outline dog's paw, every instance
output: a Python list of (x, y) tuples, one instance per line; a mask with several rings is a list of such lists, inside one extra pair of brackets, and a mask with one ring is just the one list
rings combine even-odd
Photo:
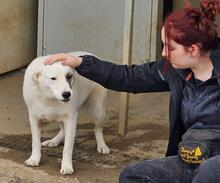
[(102, 154), (109, 154), (110, 152), (110, 151), (109, 147), (105, 144), (101, 145), (97, 145), (97, 151)]
[(72, 165), (68, 166), (62, 166), (60, 172), (61, 174), (65, 175), (69, 175), (74, 173), (74, 171)]
[(37, 158), (30, 157), (29, 159), (25, 161), (24, 165), (27, 166), (34, 166), (32, 167), (36, 166), (39, 166), (40, 160)]
[(41, 143), (43, 145), (41, 146), (50, 147), (56, 147), (60, 144), (56, 142), (51, 139), (52, 140), (47, 140)]

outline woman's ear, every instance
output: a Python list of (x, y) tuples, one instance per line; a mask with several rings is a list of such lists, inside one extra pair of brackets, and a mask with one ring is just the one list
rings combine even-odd
[(191, 46), (186, 49), (191, 53), (191, 54), (193, 57), (198, 55), (200, 51), (200, 47), (198, 45), (194, 44), (191, 45)]

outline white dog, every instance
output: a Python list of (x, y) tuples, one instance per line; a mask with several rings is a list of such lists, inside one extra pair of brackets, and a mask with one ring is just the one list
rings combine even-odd
[[(25, 165), (30, 166), (39, 166), (41, 155), (41, 145), (51, 147), (58, 146), (59, 143), (64, 140), (64, 144), (63, 155), (60, 173), (63, 174), (71, 174), (74, 172), (72, 164), (72, 154), (74, 142), (79, 107), (84, 103), (88, 112), (95, 120), (95, 126), (94, 131), (97, 143), (97, 150), (99, 153), (108, 154), (110, 151), (105, 142), (103, 136), (102, 127), (105, 116), (105, 102), (107, 90), (100, 85), (81, 76), (71, 68), (67, 66), (64, 66), (60, 63), (55, 63), (51, 65), (44, 65), (43, 62), (49, 56), (44, 56), (35, 59), (28, 67), (25, 73), (23, 87), (23, 96), (28, 109), (29, 118), (32, 135), (32, 153), (29, 159), (25, 160)], [(55, 137), (49, 140), (45, 141), (41, 144), (41, 122), (45, 121), (53, 122), (54, 121), (60, 122), (60, 131)], [(71, 54), (78, 56), (87, 54), (90, 54), (85, 52), (72, 52)]]

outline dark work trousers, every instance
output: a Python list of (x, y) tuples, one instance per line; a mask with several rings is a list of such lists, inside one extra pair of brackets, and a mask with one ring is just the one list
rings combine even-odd
[(144, 161), (131, 165), (127, 166), (121, 173), (119, 179), (119, 183), (220, 183), (220, 155), (218, 155), (208, 159), (199, 166), (197, 168), (193, 168), (188, 165), (184, 163), (176, 156), (172, 156), (161, 159), (149, 160)]

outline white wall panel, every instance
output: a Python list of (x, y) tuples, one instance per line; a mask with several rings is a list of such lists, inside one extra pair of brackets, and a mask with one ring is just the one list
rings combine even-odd
[[(91, 52), (106, 60), (110, 60), (117, 63), (121, 62), (122, 56), (123, 32), (125, 8), (125, 0), (49, 0), (39, 0), (39, 18), (38, 41), (38, 55), (42, 55), (61, 52), (66, 52), (79, 50), (83, 50)], [(156, 26), (154, 21), (152, 25), (153, 4), (153, 0), (136, 0), (135, 3), (134, 20), (133, 53), (133, 62), (137, 63), (144, 60), (149, 60), (152, 55), (152, 49), (157, 47), (154, 41), (151, 43), (152, 36), (151, 38), (152, 30), (152, 26)]]

